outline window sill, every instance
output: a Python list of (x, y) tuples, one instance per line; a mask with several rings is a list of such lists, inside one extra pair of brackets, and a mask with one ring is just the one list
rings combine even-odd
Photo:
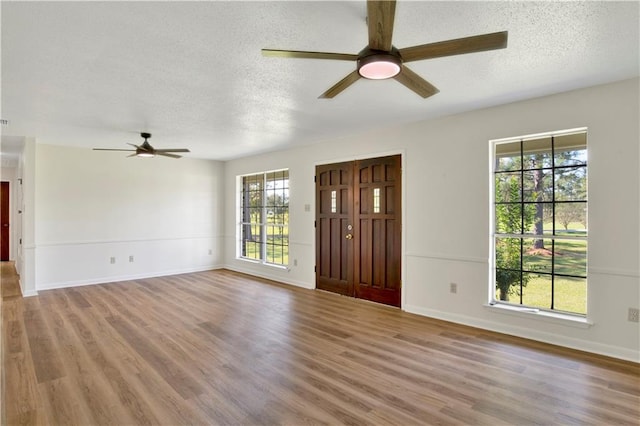
[(263, 261), (247, 258), (241, 257), (237, 257), (236, 260), (242, 261), (258, 265), (272, 268), (285, 270), (289, 270), (289, 267), (286, 265), (282, 265), (267, 263), (261, 262)]
[(498, 303), (492, 304), (484, 304), (485, 308), (497, 313), (516, 316), (523, 318), (530, 318), (547, 322), (568, 326), (587, 329), (595, 324), (584, 317), (577, 316), (566, 314), (540, 310), (533, 308), (521, 307)]

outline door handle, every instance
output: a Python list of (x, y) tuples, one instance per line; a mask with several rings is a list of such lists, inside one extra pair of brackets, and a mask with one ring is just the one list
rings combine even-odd
[(349, 233), (350, 234), (348, 234), (344, 237), (349, 240), (353, 239), (353, 235)]

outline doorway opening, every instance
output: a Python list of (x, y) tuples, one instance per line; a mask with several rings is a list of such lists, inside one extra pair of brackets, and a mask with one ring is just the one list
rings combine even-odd
[(0, 184), (0, 261), (6, 261), (10, 260), (10, 189), (9, 182), (3, 180)]

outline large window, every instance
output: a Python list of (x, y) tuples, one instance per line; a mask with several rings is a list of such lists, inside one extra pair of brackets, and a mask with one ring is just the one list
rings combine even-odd
[(587, 302), (587, 157), (586, 131), (572, 131), (504, 141), (494, 142), (493, 177), (494, 210), (493, 215), (493, 302), (520, 305), (543, 310), (557, 311), (586, 316)]
[(288, 235), (289, 213), (289, 177), (288, 170), (280, 170), (245, 176), (241, 176), (239, 197), (240, 203), (239, 246), (239, 257), (276, 265), (288, 265), (289, 259), (289, 240)]

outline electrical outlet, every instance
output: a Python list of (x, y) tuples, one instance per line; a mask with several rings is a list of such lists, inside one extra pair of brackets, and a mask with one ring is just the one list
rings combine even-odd
[(457, 283), (451, 282), (450, 285), (450, 293), (456, 294), (457, 292)]
[(208, 255), (212, 255), (212, 249), (209, 249), (208, 251)]
[(111, 264), (115, 264), (116, 262), (116, 258), (114, 257), (110, 257), (110, 262)]
[(293, 262), (293, 266), (297, 266), (298, 264), (298, 263), (297, 259), (294, 259)]
[(628, 311), (628, 321), (638, 323), (640, 320), (640, 310), (637, 308), (629, 308)]
[(129, 261), (130, 263), (134, 262), (134, 256), (132, 255), (129, 256)]

